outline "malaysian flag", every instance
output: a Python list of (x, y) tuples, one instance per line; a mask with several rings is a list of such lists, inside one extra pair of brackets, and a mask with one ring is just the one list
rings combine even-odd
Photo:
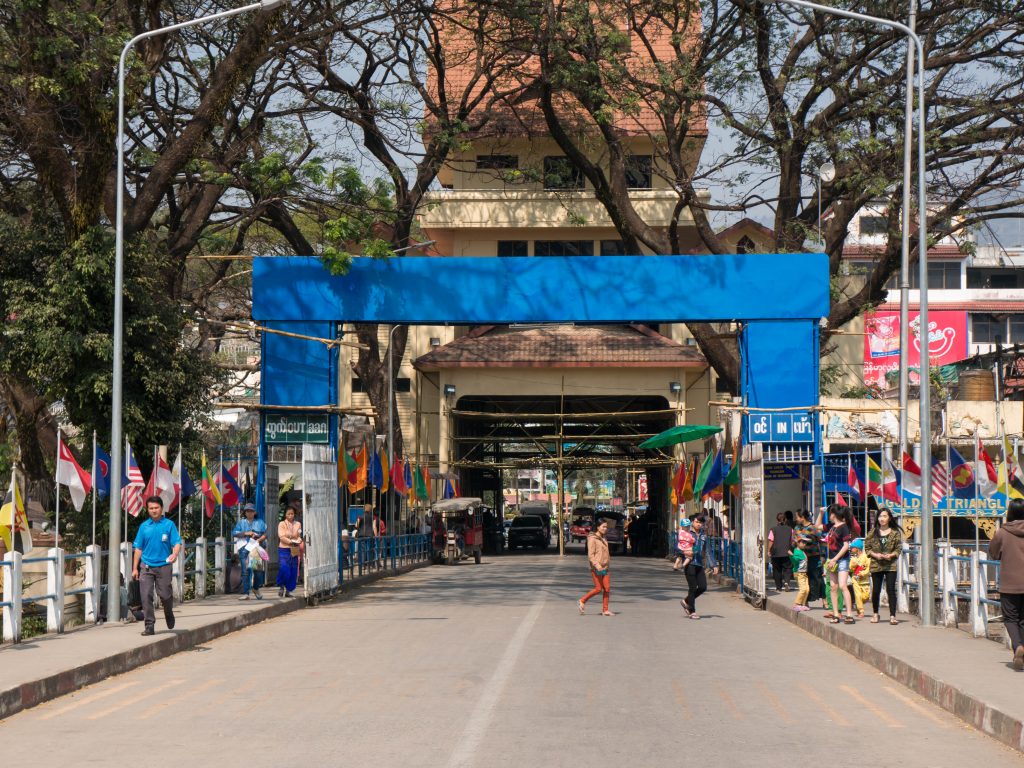
[(931, 496), (933, 505), (938, 505), (948, 493), (949, 485), (949, 478), (945, 463), (933, 458), (932, 461), (931, 484)]
[(140, 514), (144, 506), (143, 492), (145, 487), (145, 480), (136, 462), (131, 447), (126, 440), (125, 447), (125, 465), (122, 476), (121, 505), (124, 510), (135, 518)]

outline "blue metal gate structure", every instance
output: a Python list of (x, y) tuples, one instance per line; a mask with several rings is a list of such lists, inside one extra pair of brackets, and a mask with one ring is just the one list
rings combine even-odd
[[(253, 318), (267, 328), (318, 338), (336, 338), (342, 323), (428, 324), (579, 323), (593, 324), (641, 321), (660, 323), (734, 321), (742, 323), (740, 342), (742, 361), (741, 392), (744, 406), (757, 410), (807, 408), (818, 405), (819, 321), (829, 313), (829, 263), (825, 253), (593, 257), (398, 257), (387, 259), (355, 258), (347, 276), (332, 275), (316, 257), (258, 257), (253, 264)], [(276, 334), (262, 334), (260, 474), (257, 487), (262, 493), (266, 458), (265, 419), (277, 407), (300, 413), (303, 408), (337, 405), (337, 351), (317, 341)], [(330, 416), (330, 445), (337, 448), (337, 416)]]

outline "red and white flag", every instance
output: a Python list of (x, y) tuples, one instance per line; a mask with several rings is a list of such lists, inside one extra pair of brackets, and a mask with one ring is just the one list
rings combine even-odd
[(990, 499), (999, 489), (999, 480), (995, 465), (983, 446), (980, 438), (978, 438), (977, 447), (975, 473), (975, 479), (979, 496)]
[(932, 462), (931, 483), (931, 497), (933, 505), (937, 505), (941, 503), (949, 491), (949, 475), (945, 463), (933, 458)]
[(902, 464), (901, 477), (903, 490), (909, 493), (919, 496), (921, 495), (922, 487), (921, 468), (905, 450), (902, 454)]
[(848, 507), (848, 504), (842, 494), (843, 493), (836, 491), (836, 502), (837, 506), (844, 507)]
[(853, 467), (852, 459), (848, 454), (848, 470), (847, 481), (852, 494), (856, 495), (858, 501), (865, 499), (865, 491), (863, 483)]
[(92, 481), (91, 474), (83, 469), (77, 462), (67, 445), (63, 442), (58, 432), (58, 452), (57, 457), (56, 480), (58, 484), (67, 485), (72, 502), (77, 511), (81, 511), (85, 499), (92, 487)]
[(177, 494), (173, 474), (165, 459), (157, 453), (156, 463), (144, 493), (145, 497), (158, 496), (164, 501), (164, 510), (169, 510), (173, 507)]

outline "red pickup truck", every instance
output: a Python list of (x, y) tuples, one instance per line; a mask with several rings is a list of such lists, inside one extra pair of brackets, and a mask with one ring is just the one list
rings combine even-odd
[(572, 542), (585, 541), (592, 529), (592, 520), (588, 518), (577, 518), (572, 524), (569, 529), (570, 539)]

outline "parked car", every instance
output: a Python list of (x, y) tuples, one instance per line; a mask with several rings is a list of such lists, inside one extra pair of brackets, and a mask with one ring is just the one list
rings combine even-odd
[(570, 527), (569, 533), (571, 542), (585, 541), (592, 529), (593, 519), (585, 517), (576, 517)]
[(545, 549), (548, 545), (548, 533), (542, 517), (533, 515), (522, 515), (513, 520), (508, 531), (508, 546), (511, 551), (518, 547), (533, 546)]

